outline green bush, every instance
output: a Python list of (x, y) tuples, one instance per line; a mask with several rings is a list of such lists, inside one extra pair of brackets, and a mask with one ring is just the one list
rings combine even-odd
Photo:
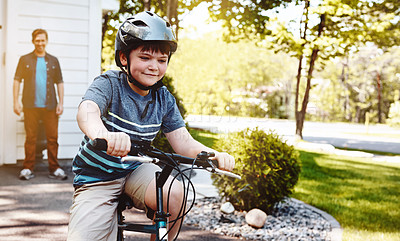
[(240, 180), (224, 176), (216, 175), (212, 176), (214, 185), (216, 185), (221, 196), (229, 201), (234, 205), (236, 209), (248, 211), (253, 208), (258, 208), (268, 213), (271, 212), (275, 204), (291, 194), (299, 176), (301, 169), (301, 165), (298, 152), (291, 146), (282, 141), (279, 136), (273, 133), (268, 134), (257, 128), (253, 130), (248, 129), (229, 135), (229, 139), (221, 139), (217, 141), (216, 146), (234, 156), (236, 160), (234, 173), (241, 175), (242, 179)]

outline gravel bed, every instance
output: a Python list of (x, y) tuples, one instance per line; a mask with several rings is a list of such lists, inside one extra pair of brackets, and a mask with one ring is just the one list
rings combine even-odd
[(292, 241), (297, 240), (314, 240), (319, 241), (326, 240), (331, 241), (329, 233), (332, 229), (331, 224), (320, 214), (309, 208), (303, 203), (295, 202), (291, 198), (277, 204), (273, 213), (267, 216), (267, 220), (263, 228), (256, 229), (248, 225), (245, 220), (245, 212), (240, 212), (236, 211), (232, 214), (225, 214), (220, 211), (221, 202), (216, 198), (206, 198), (197, 200), (193, 208), (186, 217), (184, 223), (189, 226), (197, 227), (206, 230), (223, 235), (234, 237), (247, 240), (288, 240)]

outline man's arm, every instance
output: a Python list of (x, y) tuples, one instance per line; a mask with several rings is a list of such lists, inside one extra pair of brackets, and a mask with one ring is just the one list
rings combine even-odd
[(225, 170), (230, 171), (234, 168), (235, 162), (233, 157), (227, 153), (221, 152), (217, 152), (217, 151), (207, 147), (202, 144), (194, 139), (190, 134), (184, 126), (174, 131), (165, 134), (170, 144), (176, 153), (186, 156), (195, 158), (199, 152), (203, 151), (210, 152), (215, 152), (215, 159), (218, 160), (219, 168)]
[(21, 82), (17, 80), (14, 80), (13, 87), (13, 107), (14, 113), (18, 115), (19, 116), (22, 112), (22, 107), (19, 101), (19, 97), (20, 87)]
[(57, 115), (61, 115), (63, 112), (64, 93), (64, 83), (58, 83), (57, 86), (58, 102), (56, 109), (56, 113)]
[(89, 100), (85, 100), (79, 105), (77, 117), (78, 126), (79, 126), (83, 133), (93, 140), (99, 138), (106, 139), (108, 144), (107, 154), (115, 156), (126, 156), (130, 150), (131, 147), (130, 136), (123, 132), (109, 132), (104, 125), (101, 119), (101, 113), (99, 108), (97, 104), (93, 101)]

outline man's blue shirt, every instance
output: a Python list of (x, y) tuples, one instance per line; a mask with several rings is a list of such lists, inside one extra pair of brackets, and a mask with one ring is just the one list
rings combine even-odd
[(35, 98), (35, 107), (39, 108), (43, 108), (46, 107), (46, 103), (47, 75), (47, 71), (45, 59), (44, 57), (39, 57), (37, 58), (36, 67), (36, 84), (35, 93), (36, 91)]

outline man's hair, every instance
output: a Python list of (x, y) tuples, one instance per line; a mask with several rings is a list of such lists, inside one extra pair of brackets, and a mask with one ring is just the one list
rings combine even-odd
[(41, 34), (45, 34), (46, 38), (47, 41), (48, 39), (48, 34), (46, 30), (42, 29), (35, 29), (32, 33), (32, 42), (34, 41), (37, 35)]

